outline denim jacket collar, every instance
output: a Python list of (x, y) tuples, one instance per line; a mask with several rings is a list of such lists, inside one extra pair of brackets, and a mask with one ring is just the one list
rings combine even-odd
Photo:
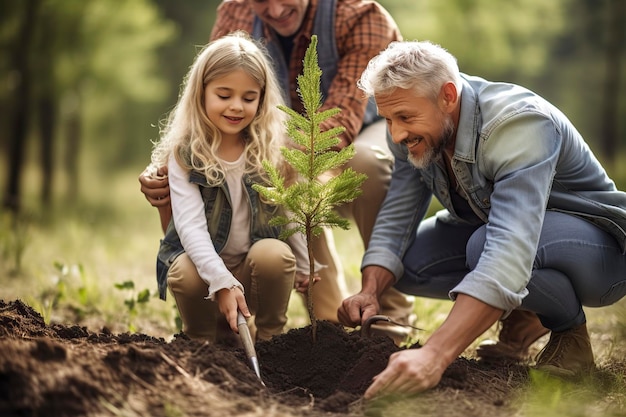
[(459, 124), (457, 128), (457, 138), (468, 139), (466, 140), (457, 140), (455, 147), (454, 158), (469, 163), (476, 163), (476, 154), (477, 142), (481, 128), (481, 123), (480, 108), (478, 104), (478, 97), (475, 91), (467, 82), (463, 77), (463, 86), (460, 99), (461, 101), (461, 107), (459, 120)]

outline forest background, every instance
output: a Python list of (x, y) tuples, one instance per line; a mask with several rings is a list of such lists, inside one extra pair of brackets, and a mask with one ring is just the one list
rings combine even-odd
[[(47, 321), (111, 326), (114, 331), (134, 330), (158, 336), (171, 336), (178, 328), (172, 299), (165, 303), (152, 299), (156, 291), (154, 264), (161, 232), (157, 214), (140, 193), (137, 177), (147, 164), (160, 122), (176, 102), (181, 82), (199, 48), (208, 41), (218, 0), (0, 0), (0, 289), (0, 299), (21, 299), (37, 309)], [(406, 40), (427, 39), (442, 45), (458, 58), (461, 71), (490, 79), (518, 83), (538, 92), (563, 110), (573, 121), (621, 188), (625, 190), (626, 98), (626, 3), (622, 0), (380, 0), (381, 4), (394, 16)], [(359, 241), (354, 232), (335, 232), (350, 292), (358, 288)], [(419, 300), (415, 306), (419, 326), (432, 330), (443, 318), (450, 302)], [(306, 323), (300, 302), (291, 304), (290, 327)]]

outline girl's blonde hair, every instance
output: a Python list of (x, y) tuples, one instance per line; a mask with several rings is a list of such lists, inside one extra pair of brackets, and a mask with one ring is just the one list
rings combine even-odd
[(152, 166), (157, 168), (166, 165), (169, 157), (173, 151), (179, 165), (187, 169), (203, 172), (209, 185), (220, 185), (224, 179), (224, 169), (216, 153), (222, 140), (220, 131), (208, 118), (205, 111), (205, 88), (208, 83), (240, 69), (250, 76), (260, 85), (261, 93), (257, 114), (247, 128), (242, 131), (245, 142), (246, 173), (265, 176), (261, 161), (266, 160), (276, 166), (282, 166), (280, 148), (284, 143), (284, 114), (276, 107), (283, 102), (279, 85), (265, 49), (244, 32), (237, 31), (209, 43), (199, 52), (182, 84), (182, 92), (176, 105), (162, 125), (160, 140), (156, 143), (151, 156)]

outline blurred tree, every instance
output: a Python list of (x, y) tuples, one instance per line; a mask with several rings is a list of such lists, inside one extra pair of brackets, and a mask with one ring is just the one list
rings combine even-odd
[(90, 164), (93, 168), (101, 168), (103, 172), (112, 172), (146, 155), (145, 146), (154, 135), (154, 123), (151, 116), (167, 96), (170, 87), (162, 74), (162, 66), (159, 60), (161, 49), (173, 40), (175, 33), (174, 26), (165, 18), (151, 0), (127, 0), (112, 2), (105, 0), (90, 0), (83, 17), (80, 33), (82, 48), (64, 61), (65, 75), (73, 75), (77, 93), (72, 100), (77, 100), (83, 115), (83, 133), (97, 153), (97, 159)]
[[(172, 27), (149, 0), (123, 0), (113, 3), (106, 0), (30, 0), (0, 7), (4, 14), (1, 18), (0, 41), (11, 53), (11, 60), (5, 58), (0, 61), (0, 77), (10, 89), (9, 94), (0, 93), (0, 103), (13, 111), (6, 123), (11, 126), (9, 167), (3, 205), (12, 209), (20, 208), (20, 186), (23, 169), (26, 140), (29, 133), (35, 133), (34, 124), (39, 126), (41, 172), (44, 179), (41, 195), (45, 204), (50, 202), (54, 156), (56, 149), (55, 133), (63, 133), (66, 139), (64, 164), (69, 182), (69, 198), (74, 200), (79, 188), (81, 147), (86, 143), (98, 153), (96, 161), (111, 169), (132, 154), (132, 143), (137, 143), (140, 136), (148, 137), (149, 123), (138, 123), (131, 117), (146, 112), (133, 109), (159, 105), (168, 92), (168, 85), (159, 74), (158, 51), (173, 35)], [(37, 124), (31, 116), (39, 114)], [(88, 161), (91, 167), (96, 168), (93, 161)]]
[(387, 8), (398, 24), (405, 39), (430, 40), (442, 45), (457, 57), (462, 71), (490, 78), (516, 78), (520, 75), (534, 75), (544, 70), (551, 42), (562, 31), (564, 24), (563, 16), (564, 0), (450, 0), (446, 1), (434, 0), (423, 0), (415, 2), (409, 2), (405, 0), (382, 0), (381, 3)]
[(9, 50), (11, 68), (14, 73), (15, 84), (12, 96), (13, 101), (12, 112), (12, 122), (10, 122), (8, 162), (8, 171), (6, 179), (6, 190), (3, 200), (3, 207), (14, 212), (18, 212), (20, 208), (21, 185), (20, 180), (21, 167), (24, 159), (26, 139), (31, 116), (30, 99), (33, 80), (30, 63), (31, 51), (33, 47), (33, 35), (32, 28), (36, 22), (37, 14), (40, 4), (40, 0), (28, 0), (12, 10), (20, 16), (17, 20), (15, 42)]
[(624, 0), (567, 0), (565, 19), (568, 23), (551, 49), (549, 69), (541, 78), (542, 84), (552, 96), (555, 102), (575, 123), (609, 171), (617, 169), (616, 161), (626, 140), (624, 109), (625, 104), (623, 98), (626, 92), (623, 80), (626, 75), (625, 69), (621, 64), (626, 54), (624, 39), (626, 35), (626, 18)]
[(160, 8), (161, 12), (176, 27), (176, 35), (173, 41), (161, 48), (159, 58), (161, 73), (167, 78), (170, 88), (169, 95), (164, 102), (164, 113), (176, 103), (183, 78), (188, 71), (200, 47), (208, 42), (210, 34), (216, 15), (216, 10), (221, 0), (188, 0), (184, 2), (173, 2), (169, 0), (154, 0), (156, 6)]
[(33, 111), (38, 117), (40, 151), (41, 179), (42, 177), (40, 196), (42, 204), (46, 206), (52, 203), (52, 196), (55, 161), (54, 160), (54, 151), (56, 147), (59, 104), (57, 99), (59, 91), (56, 82), (56, 69), (54, 65), (59, 48), (58, 40), (61, 29), (57, 27), (56, 9), (52, 8), (44, 2), (37, 15), (38, 26), (36, 32), (34, 51), (32, 58), (33, 68), (37, 70), (38, 75), (35, 83), (34, 102)]

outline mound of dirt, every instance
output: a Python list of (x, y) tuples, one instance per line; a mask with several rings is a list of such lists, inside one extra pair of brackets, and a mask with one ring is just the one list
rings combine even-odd
[[(349, 416), (380, 415), (390, 403), (383, 401), (364, 403), (362, 397), (373, 376), (383, 370), (390, 355), (400, 349), (390, 339), (383, 337), (365, 338), (330, 322), (319, 322), (316, 342), (312, 343), (311, 326), (292, 330), (269, 341), (256, 343), (256, 349), (265, 386), (261, 384), (248, 364), (243, 349), (203, 343), (178, 335), (170, 342), (143, 334), (114, 334), (105, 328), (95, 332), (81, 326), (47, 325), (39, 314), (19, 300), (7, 302), (0, 300), (0, 416), (81, 416), (85, 415), (178, 416), (272, 415), (277, 416)], [(513, 391), (528, 379), (528, 369), (520, 365), (506, 364), (491, 365), (460, 357), (446, 371), (438, 387), (419, 396), (422, 414), (457, 416), (504, 416), (511, 404)]]

